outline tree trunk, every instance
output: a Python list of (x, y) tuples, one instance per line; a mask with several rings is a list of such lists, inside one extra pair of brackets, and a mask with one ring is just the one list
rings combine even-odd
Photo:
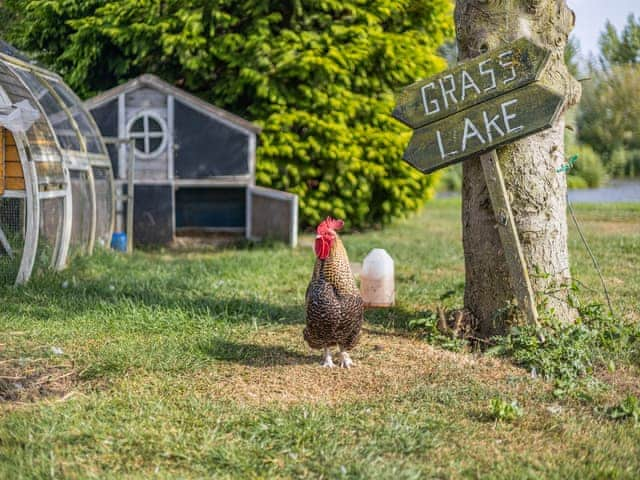
[[(498, 154), (517, 227), (542, 318), (546, 310), (563, 322), (571, 321), (576, 314), (566, 301), (570, 277), (567, 240), (566, 199), (566, 176), (556, 171), (564, 162), (564, 121), (562, 117), (553, 128), (498, 149)], [(524, 36), (552, 51), (551, 58), (541, 77), (541, 83), (567, 96), (565, 108), (576, 103), (580, 96), (580, 86), (564, 66), (563, 55), (568, 36), (574, 24), (574, 15), (563, 0), (457, 0), (455, 14), (459, 59), (468, 59)], [(463, 162), (462, 214), (466, 280), (464, 306), (477, 318), (479, 335), (486, 336), (504, 333), (519, 316), (511, 306), (515, 304), (514, 295), (479, 157)]]

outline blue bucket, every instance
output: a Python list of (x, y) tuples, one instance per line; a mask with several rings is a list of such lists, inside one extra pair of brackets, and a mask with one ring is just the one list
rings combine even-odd
[(127, 236), (125, 232), (114, 232), (112, 236), (111, 243), (111, 248), (117, 251), (126, 252), (127, 250)]

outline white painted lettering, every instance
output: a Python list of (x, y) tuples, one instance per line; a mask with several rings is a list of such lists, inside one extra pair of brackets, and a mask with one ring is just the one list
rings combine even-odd
[[(438, 80), (441, 88), (442, 96), (444, 100), (444, 106), (445, 110), (449, 108), (449, 102), (447, 96), (451, 98), (452, 103), (457, 103), (457, 100), (454, 94), (456, 88), (454, 76), (450, 74)], [(444, 81), (449, 79), (450, 85), (450, 89), (446, 89), (444, 85)]]
[(491, 131), (492, 127), (501, 137), (505, 135), (504, 131), (500, 127), (496, 121), (500, 118), (500, 114), (496, 115), (489, 120), (488, 116), (486, 111), (483, 111), (483, 116), (485, 128), (486, 135), (489, 142), (493, 142), (493, 137)]
[(490, 68), (486, 70), (484, 69), (484, 65), (492, 61), (492, 59), (487, 59), (479, 64), (479, 71), (481, 75), (489, 75), (491, 80), (491, 84), (486, 88), (484, 90), (485, 92), (496, 88), (496, 81), (494, 72), (493, 68)]
[(437, 130), (436, 133), (438, 145), (442, 160), (443, 159), (446, 157), (443, 144), (440, 130)]
[(505, 125), (507, 133), (511, 133), (518, 132), (524, 129), (524, 126), (521, 125), (516, 127), (511, 127), (510, 120), (514, 119), (518, 116), (515, 114), (508, 114), (507, 109), (508, 107), (518, 102), (517, 98), (512, 100), (508, 101), (501, 104), (501, 107), (504, 125)]
[[(504, 84), (510, 83), (511, 81), (515, 80), (517, 75), (512, 61), (513, 51), (509, 50), (509, 51), (504, 52), (499, 55), (499, 65), (504, 68), (510, 67), (511, 72), (511, 76), (509, 78), (505, 78), (503, 81)], [(507, 61), (503, 61), (506, 56), (510, 59)]]
[(444, 147), (440, 130), (436, 130), (436, 134), (439, 151), (440, 151), (441, 159), (445, 159), (448, 156), (453, 156), (457, 154), (458, 152), (457, 150), (449, 152), (445, 152), (445, 148)]
[(461, 101), (464, 101), (466, 94), (466, 90), (471, 88), (475, 90), (477, 94), (481, 94), (481, 90), (478, 87), (473, 79), (466, 70), (462, 70), (461, 75)]
[[(437, 99), (429, 100), (427, 92), (427, 89), (435, 89), (435, 85), (433, 81), (421, 88), (421, 92), (425, 114), (430, 115), (440, 111), (439, 101), (438, 103)], [(431, 110), (428, 108), (430, 103), (434, 108)]]
[(482, 136), (477, 128), (474, 124), (469, 118), (465, 118), (464, 130), (462, 144), (462, 152), (466, 151), (467, 145), (467, 141), (473, 137), (477, 137), (482, 144), (486, 143), (485, 139)]

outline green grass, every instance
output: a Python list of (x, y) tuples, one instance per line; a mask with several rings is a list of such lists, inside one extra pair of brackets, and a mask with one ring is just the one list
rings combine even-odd
[[(314, 264), (310, 237), (303, 237), (304, 246), (292, 251), (283, 247), (254, 245), (215, 252), (137, 252), (131, 257), (106, 252), (77, 261), (66, 271), (37, 278), (25, 287), (0, 289), (0, 377), (26, 377), (18, 380), (0, 380), (0, 395), (18, 381), (26, 387), (9, 402), (0, 402), (0, 478), (470, 478), (637, 478), (640, 472), (640, 428), (635, 420), (640, 381), (638, 356), (618, 354), (614, 366), (588, 378), (590, 396), (557, 396), (558, 385), (504, 360), (471, 353), (453, 353), (425, 343), (420, 334), (406, 329), (439, 308), (461, 307), (464, 279), (459, 200), (431, 202), (422, 213), (381, 230), (343, 236), (352, 261), (360, 261), (372, 247), (385, 247), (396, 261), (398, 304), (394, 309), (367, 311), (368, 326), (362, 346), (353, 353), (357, 368), (345, 371), (319, 369), (319, 356), (305, 347), (301, 339), (303, 295)], [(640, 322), (640, 205), (577, 206), (575, 210), (606, 277), (617, 314), (628, 322)], [(569, 227), (573, 275), (586, 286), (578, 293), (582, 302), (603, 301), (596, 272), (573, 227)], [(522, 415), (510, 415), (506, 406), (517, 405)]]

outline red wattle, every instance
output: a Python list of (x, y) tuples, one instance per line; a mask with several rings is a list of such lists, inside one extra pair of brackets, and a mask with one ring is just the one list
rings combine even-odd
[(315, 243), (315, 251), (316, 255), (319, 259), (324, 260), (328, 257), (330, 250), (330, 243), (323, 238), (316, 238)]

